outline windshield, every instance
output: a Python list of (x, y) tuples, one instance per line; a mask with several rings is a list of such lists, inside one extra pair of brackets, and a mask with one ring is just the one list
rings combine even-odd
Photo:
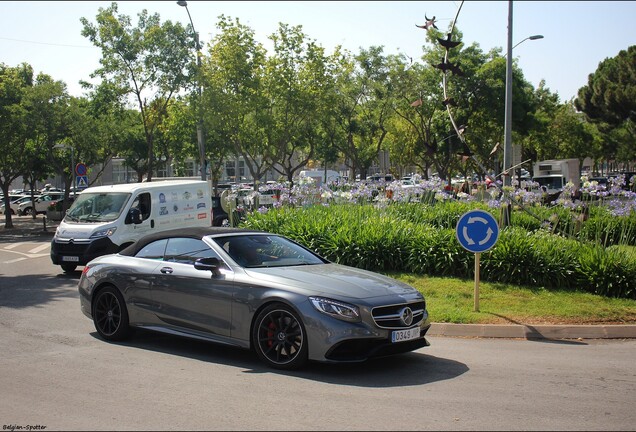
[(231, 256), (231, 258), (241, 266), (248, 268), (293, 266), (319, 264), (325, 264), (324, 260), (295, 243), (279, 236), (271, 235), (253, 235), (226, 236), (213, 239)]
[(541, 186), (550, 189), (559, 189), (563, 188), (563, 184), (562, 177), (537, 177), (532, 179)]
[(131, 193), (92, 193), (82, 192), (77, 198), (67, 213), (64, 220), (68, 222), (108, 222), (116, 220), (120, 215), (126, 203), (130, 197)]

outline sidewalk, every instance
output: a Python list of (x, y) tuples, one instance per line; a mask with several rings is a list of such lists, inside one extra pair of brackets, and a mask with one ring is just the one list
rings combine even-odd
[(59, 224), (59, 221), (53, 221), (40, 214), (34, 220), (32, 216), (19, 216), (13, 215), (12, 220), (13, 228), (5, 229), (5, 215), (0, 216), (0, 242), (23, 241), (30, 239), (52, 238)]
[[(432, 336), (459, 337), (488, 338), (554, 339), (636, 339), (636, 325), (557, 325), (489, 324), (482, 325), (476, 324), (433, 323), (427, 335)], [(33, 240), (51, 240), (60, 221), (45, 220), (44, 215), (38, 215), (35, 220), (30, 216), (12, 216), (13, 229), (4, 229), (4, 217), (1, 218), (0, 229), (0, 242), (15, 242)]]

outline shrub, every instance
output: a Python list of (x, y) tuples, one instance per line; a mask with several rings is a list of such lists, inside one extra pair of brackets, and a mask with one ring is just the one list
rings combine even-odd
[[(326, 206), (318, 205), (298, 208), (286, 207), (264, 213), (254, 212), (240, 226), (278, 233), (290, 237), (331, 261), (374, 271), (400, 271), (433, 276), (474, 277), (474, 255), (462, 248), (456, 238), (455, 227), (461, 215), (472, 208), (484, 208), (483, 204), (471, 204), (449, 201), (432, 204), (410, 203), (397, 203), (383, 206), (348, 204)], [(525, 215), (515, 212), (511, 218), (512, 225), (501, 230), (498, 242), (491, 250), (482, 253), (480, 274), (482, 280), (557, 289), (581, 290), (612, 297), (636, 298), (636, 253), (628, 254), (621, 248), (604, 248), (601, 243), (577, 240), (576, 212), (563, 208), (539, 208), (537, 212), (551, 220), (549, 224), (534, 222)], [(604, 235), (603, 239), (609, 243), (630, 238), (626, 233), (634, 233), (629, 222), (615, 222), (616, 217), (600, 216), (594, 223), (597, 228), (578, 229), (584, 237)], [(560, 224), (564, 232), (555, 230)]]

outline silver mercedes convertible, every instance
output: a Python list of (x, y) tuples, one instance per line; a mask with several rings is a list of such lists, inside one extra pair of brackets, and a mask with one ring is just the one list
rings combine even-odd
[(98, 257), (84, 266), (78, 285), (82, 312), (93, 320), (97, 332), (104, 340), (119, 341), (128, 337), (134, 327), (147, 329), (254, 350), (260, 359), (272, 368), (295, 369), (306, 364), (308, 360), (327, 362), (351, 362), (415, 350), (430, 345), (424, 336), (430, 327), (424, 296), (411, 286), (380, 274), (329, 262), (301, 245), (283, 236), (270, 233), (231, 228), (210, 227), (172, 230), (146, 236), (119, 253)]

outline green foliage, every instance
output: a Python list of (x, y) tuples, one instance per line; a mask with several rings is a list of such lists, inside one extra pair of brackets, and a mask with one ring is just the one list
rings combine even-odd
[[(455, 227), (461, 215), (472, 208), (484, 206), (450, 201), (429, 205), (406, 203), (396, 203), (388, 206), (356, 205), (311, 206), (296, 208), (288, 207), (250, 215), (242, 226), (286, 235), (334, 262), (375, 271), (399, 271), (432, 276), (448, 276), (465, 278), (474, 277), (474, 255), (462, 248), (456, 238)], [(583, 242), (567, 236), (556, 234), (540, 225), (532, 224), (520, 213), (514, 212), (513, 224), (521, 224), (501, 230), (497, 245), (481, 255), (480, 276), (485, 281), (562, 290), (583, 291), (611, 297), (636, 298), (636, 253), (626, 253), (624, 247), (604, 248), (596, 242)], [(567, 209), (552, 208), (538, 211), (546, 216), (551, 216), (554, 224), (574, 224)], [(609, 223), (620, 218), (603, 219), (609, 232), (617, 231)]]
[(581, 254), (579, 258), (579, 271), (576, 276), (581, 289), (592, 293), (606, 296), (636, 299), (636, 261), (633, 254), (627, 254), (619, 248), (612, 247), (606, 248), (597, 246), (592, 248), (585, 253)]
[(158, 134), (158, 128), (165, 119), (169, 102), (176, 93), (192, 81), (192, 76), (187, 76), (188, 65), (193, 70), (191, 58), (194, 54), (189, 40), (192, 33), (178, 23), (174, 24), (169, 20), (161, 24), (159, 14), (149, 14), (145, 9), (138, 14), (138, 22), (136, 26), (132, 26), (130, 17), (119, 13), (117, 3), (113, 3), (107, 8), (100, 8), (93, 24), (83, 17), (79, 20), (83, 24), (82, 34), (101, 50), (100, 67), (92, 75), (102, 78), (103, 84), (111, 90), (108, 94), (115, 95), (121, 105), (125, 105), (127, 96), (133, 97), (139, 111), (146, 152), (146, 170), (150, 181), (154, 170), (155, 158), (155, 140)]

